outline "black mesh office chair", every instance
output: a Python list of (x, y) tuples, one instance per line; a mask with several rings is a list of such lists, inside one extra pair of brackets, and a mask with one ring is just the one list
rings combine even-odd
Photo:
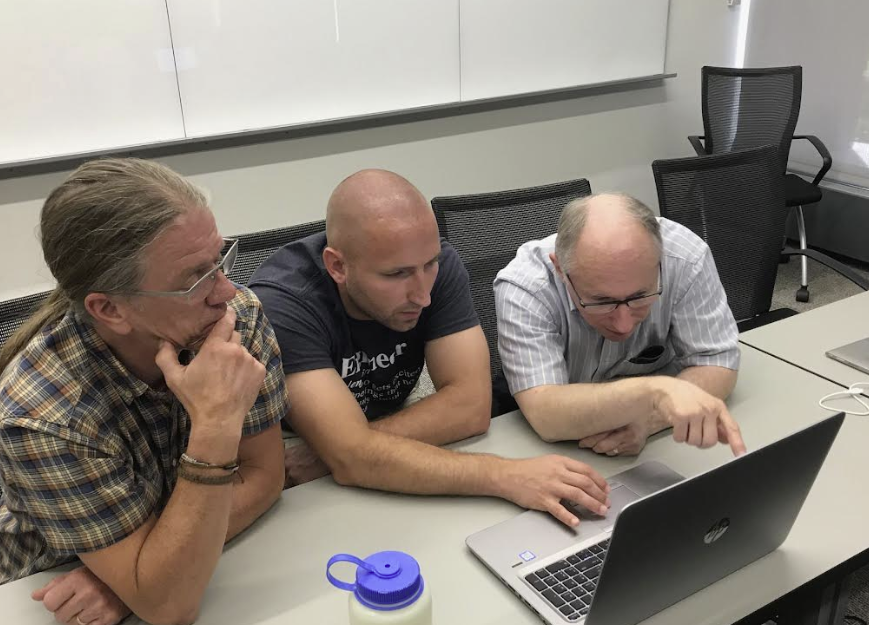
[(238, 255), (233, 268), (228, 277), (237, 284), (246, 284), (256, 269), (275, 251), (287, 243), (321, 232), (325, 230), (325, 221), (321, 220), (288, 227), (235, 236), (239, 241)]
[(796, 314), (792, 309), (770, 310), (780, 254), (808, 256), (834, 269), (865, 290), (869, 289), (869, 283), (848, 267), (816, 251), (803, 249), (781, 248), (781, 237), (788, 211), (784, 201), (785, 181), (780, 169), (780, 160), (777, 145), (715, 155), (655, 161), (652, 166), (657, 189), (661, 215), (684, 225), (706, 241), (712, 253), (731, 309), (741, 332)]
[[(790, 67), (741, 69), (704, 66), (702, 70), (702, 111), (705, 135), (687, 137), (698, 155), (715, 154), (752, 148), (770, 144), (776, 146), (780, 173), (784, 175), (784, 194), (786, 207), (794, 207), (801, 248), (808, 248), (802, 206), (820, 201), (823, 195), (819, 184), (832, 165), (831, 155), (820, 139), (812, 135), (793, 135), (801, 108), (802, 68), (798, 66)], [(812, 183), (808, 182), (798, 175), (786, 173), (789, 152), (793, 138), (809, 140), (821, 157), (823, 162)], [(796, 300), (803, 302), (809, 301), (807, 262), (805, 255), (801, 261), (801, 286), (796, 294)]]
[[(37, 309), (48, 296), (51, 292), (42, 292), (34, 294), (4, 301), (0, 301), (0, 349), (4, 345), (15, 332)], [(2, 496), (2, 487), (0, 487), (0, 496)]]
[(0, 301), (0, 347), (2, 347), (11, 336), (17, 330), (48, 296), (50, 292), (41, 292), (35, 294), (4, 301)]
[(473, 195), (434, 198), (432, 202), (441, 235), (450, 241), (462, 259), (469, 274), (471, 296), (489, 347), (493, 380), (493, 416), (516, 408), (501, 374), (501, 363), (497, 347), (498, 339), (493, 284), (496, 274), (514, 258), (518, 247), (527, 241), (544, 238), (556, 232), (558, 220), (562, 210), (569, 201), (591, 194), (589, 182), (583, 179), (529, 188)]

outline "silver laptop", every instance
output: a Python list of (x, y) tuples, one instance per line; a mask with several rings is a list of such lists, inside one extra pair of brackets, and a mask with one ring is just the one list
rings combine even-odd
[(575, 507), (583, 520), (575, 530), (542, 513), (532, 510), (470, 536), (466, 542), (471, 551), (547, 624), (584, 623), (591, 625), (633, 625), (776, 549), (786, 538), (845, 417), (841, 413), (688, 480), (657, 462), (648, 462), (610, 478), (612, 505), (606, 519)]
[(826, 356), (863, 372), (869, 374), (869, 337), (834, 349), (826, 352)]

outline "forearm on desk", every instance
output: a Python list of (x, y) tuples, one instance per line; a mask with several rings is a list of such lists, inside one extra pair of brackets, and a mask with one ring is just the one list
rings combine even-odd
[(245, 529), (267, 510), (280, 496), (285, 482), (284, 465), (284, 447), (279, 423), (275, 423), (265, 430), (250, 436), (242, 437), (239, 447), (239, 471), (233, 484), (232, 504), (226, 540), (229, 540)]
[(231, 508), (227, 528), (226, 541), (230, 540), (246, 529), (273, 505), (280, 496), (284, 482), (284, 477), (282, 472), (277, 483), (273, 472), (262, 467), (249, 466), (239, 468), (238, 476), (232, 486), (232, 497)]
[[(294, 429), (320, 457), (332, 472), (334, 478), (339, 484), (417, 494), (488, 494), (492, 492), (492, 469), (498, 460), (491, 457), (456, 453), (407, 437), (388, 433), (371, 427), (355, 398), (333, 368), (288, 375), (287, 386), (292, 404), (289, 417)], [(409, 409), (403, 416), (413, 416)], [(402, 424), (398, 418), (393, 423)]]
[(538, 386), (516, 394), (516, 399), (523, 413), (536, 432), (547, 442), (555, 442), (565, 440), (578, 440), (589, 436), (621, 427), (642, 418), (649, 418), (653, 411), (654, 377), (637, 377), (602, 383), (582, 383)]
[(676, 376), (680, 379), (690, 382), (710, 394), (721, 399), (726, 399), (732, 392), (737, 382), (738, 374), (736, 370), (715, 366), (693, 366), (683, 370)]
[[(226, 539), (232, 502), (232, 484), (206, 485), (179, 478), (166, 506), (159, 517), (152, 517), (132, 534), (121, 541), (99, 551), (79, 554), (83, 563), (112, 589), (131, 610), (142, 619), (155, 623), (186, 623), (195, 620), (205, 590), (212, 576)], [(200, 439), (193, 430), (187, 452), (194, 458), (233, 458), (239, 442)]]
[(455, 452), (411, 439), (371, 430), (364, 440), (337, 452), (343, 460), (330, 467), (337, 482), (346, 485), (410, 494), (429, 495), (449, 494), (458, 495), (497, 495), (495, 474), (499, 466), (508, 461), (486, 454), (472, 454)]
[(441, 445), (461, 440), (486, 432), (490, 422), (492, 396), (488, 348), (480, 326), (474, 327), (427, 342), (425, 351), (429, 374), (436, 392), (390, 417), (371, 424), (373, 429), (435, 445)]
[(470, 392), (466, 389), (455, 385), (447, 385), (427, 397), (388, 417), (373, 422), (369, 425), (374, 430), (434, 445), (443, 445), (485, 433), (489, 427), (491, 408), (491, 392), (489, 388), (484, 392)]

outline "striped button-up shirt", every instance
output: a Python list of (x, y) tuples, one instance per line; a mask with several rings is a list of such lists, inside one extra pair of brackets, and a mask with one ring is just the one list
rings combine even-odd
[[(737, 329), (710, 251), (705, 242), (685, 227), (664, 218), (659, 218), (663, 242), (662, 273), (663, 293), (646, 318), (624, 342), (608, 341), (584, 321), (548, 255), (554, 251), (556, 235), (521, 245), (515, 259), (497, 275), (494, 284), (499, 339), (498, 344), (505, 377), (513, 394), (538, 386), (610, 381), (617, 378), (655, 373), (674, 375), (686, 367), (711, 365), (738, 370), (739, 356)], [(636, 357), (649, 348), (661, 355), (652, 362)]]
[[(71, 313), (44, 328), (8, 366), (0, 379), (0, 481), (3, 493), (0, 499), (0, 584), (70, 561), (75, 555), (105, 548), (127, 537), (166, 506), (176, 483), (178, 458), (186, 448), (190, 432), (190, 420), (179, 400), (167, 389), (158, 390), (139, 380), (124, 366), (91, 327)], [(242, 345), (267, 368), (266, 380), (255, 403), (244, 422), (242, 435), (253, 435), (277, 423), (288, 409), (279, 350), (272, 330), (254, 294), (242, 288), (230, 304), (236, 311)]]

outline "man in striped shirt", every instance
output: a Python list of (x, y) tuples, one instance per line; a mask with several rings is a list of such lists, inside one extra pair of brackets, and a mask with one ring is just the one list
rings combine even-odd
[(579, 440), (579, 445), (607, 455), (639, 454), (650, 435), (672, 426), (675, 440), (704, 448), (727, 441), (736, 455), (746, 451), (739, 430), (723, 402), (735, 386), (739, 361), (736, 326), (708, 246), (684, 226), (656, 216), (642, 202), (622, 194), (602, 194), (574, 200), (564, 208), (556, 235), (521, 245), (514, 260), (497, 275), (494, 285), (498, 318), (499, 350), (507, 383), (521, 410), (537, 433), (546, 441)]

